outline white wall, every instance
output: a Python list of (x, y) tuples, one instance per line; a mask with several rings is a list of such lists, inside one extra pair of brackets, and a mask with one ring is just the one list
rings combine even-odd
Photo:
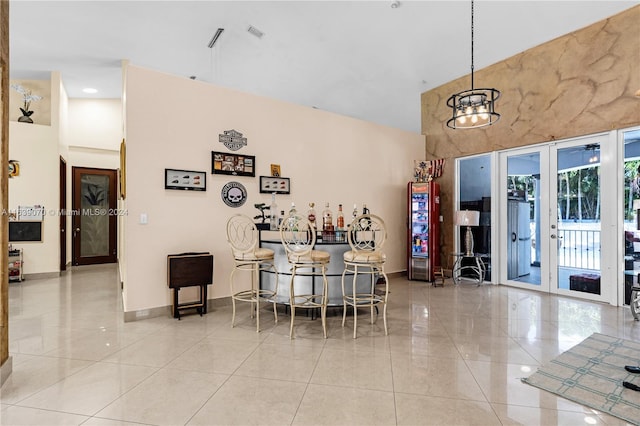
[[(287, 210), (292, 200), (303, 212), (311, 201), (321, 208), (327, 200), (335, 211), (340, 202), (349, 212), (355, 202), (361, 208), (363, 202), (386, 221), (390, 235), (386, 248), (388, 273), (406, 270), (406, 183), (413, 178), (413, 161), (425, 157), (424, 136), (313, 109), (238, 92), (200, 82), (151, 71), (128, 65), (126, 79), (127, 198), (126, 239), (125, 312), (169, 305), (171, 300), (166, 281), (166, 258), (168, 254), (189, 251), (208, 251), (215, 255), (213, 298), (229, 296), (228, 278), (232, 261), (225, 235), (225, 221), (236, 212), (254, 216), (259, 212), (252, 205), (261, 202), (269, 203), (270, 195), (258, 193), (258, 175), (270, 175), (270, 164), (281, 164), (282, 176), (291, 178), (291, 194), (277, 196), (279, 208)], [(256, 178), (211, 175), (211, 151), (231, 152), (218, 142), (218, 135), (231, 128), (241, 132), (248, 138), (248, 145), (236, 153), (256, 155)], [(164, 168), (207, 171), (207, 192), (164, 190)], [(226, 206), (221, 199), (220, 189), (229, 181), (241, 182), (248, 190), (248, 200), (243, 207), (235, 209)], [(148, 225), (139, 224), (140, 213), (148, 214)]]

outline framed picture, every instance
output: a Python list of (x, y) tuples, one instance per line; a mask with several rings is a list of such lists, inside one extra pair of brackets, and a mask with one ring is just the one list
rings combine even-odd
[(123, 139), (120, 146), (120, 174), (119, 179), (120, 195), (122, 199), (126, 199), (126, 148), (125, 139)]
[(255, 156), (218, 152), (212, 151), (212, 174), (218, 174), (240, 176), (248, 176), (255, 177)]
[(279, 177), (281, 174), (281, 170), (280, 165), (276, 164), (271, 164), (270, 166), (271, 172), (271, 176), (275, 177)]
[(206, 191), (206, 172), (175, 169), (165, 169), (165, 189), (183, 190)]
[(269, 193), (290, 194), (290, 178), (267, 176), (260, 176), (260, 193)]

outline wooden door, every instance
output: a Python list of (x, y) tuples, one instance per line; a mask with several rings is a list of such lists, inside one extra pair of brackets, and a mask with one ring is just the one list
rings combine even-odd
[(116, 192), (117, 170), (92, 168), (72, 167), (72, 193), (73, 198), (72, 255), (74, 265), (82, 265), (106, 263), (115, 263), (117, 259), (117, 196)]
[(67, 167), (66, 162), (62, 156), (60, 156), (60, 163), (59, 167), (60, 179), (59, 189), (60, 197), (59, 205), (60, 247), (60, 271), (66, 271), (67, 255), (67, 212), (67, 181), (66, 177)]

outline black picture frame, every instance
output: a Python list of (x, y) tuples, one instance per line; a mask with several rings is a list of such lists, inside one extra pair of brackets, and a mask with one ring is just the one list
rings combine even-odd
[(290, 178), (270, 176), (260, 176), (260, 193), (271, 193), (286, 194), (290, 194)]
[(206, 191), (206, 172), (202, 171), (195, 171), (176, 169), (171, 169), (165, 168), (165, 189), (176, 190)]
[(244, 176), (255, 177), (255, 156), (212, 151), (211, 153), (212, 169), (212, 174), (217, 174), (239, 176)]

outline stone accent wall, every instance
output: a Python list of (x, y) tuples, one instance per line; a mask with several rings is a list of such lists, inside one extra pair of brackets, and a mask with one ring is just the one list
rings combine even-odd
[(445, 125), (451, 114), (445, 102), (454, 93), (471, 88), (470, 76), (466, 76), (422, 94), (422, 132), (426, 137), (427, 158), (447, 158), (445, 173), (437, 180), (441, 185), (442, 214), (444, 218), (441, 253), (444, 257), (454, 250), (453, 236), (454, 192), (454, 159), (459, 157), (530, 145), (617, 129), (640, 125), (640, 98), (634, 94), (640, 89), (640, 6), (636, 6), (619, 14), (526, 51), (474, 73), (475, 87), (493, 87), (503, 92), (495, 110), (501, 114), (500, 122), (485, 129), (452, 130)]

